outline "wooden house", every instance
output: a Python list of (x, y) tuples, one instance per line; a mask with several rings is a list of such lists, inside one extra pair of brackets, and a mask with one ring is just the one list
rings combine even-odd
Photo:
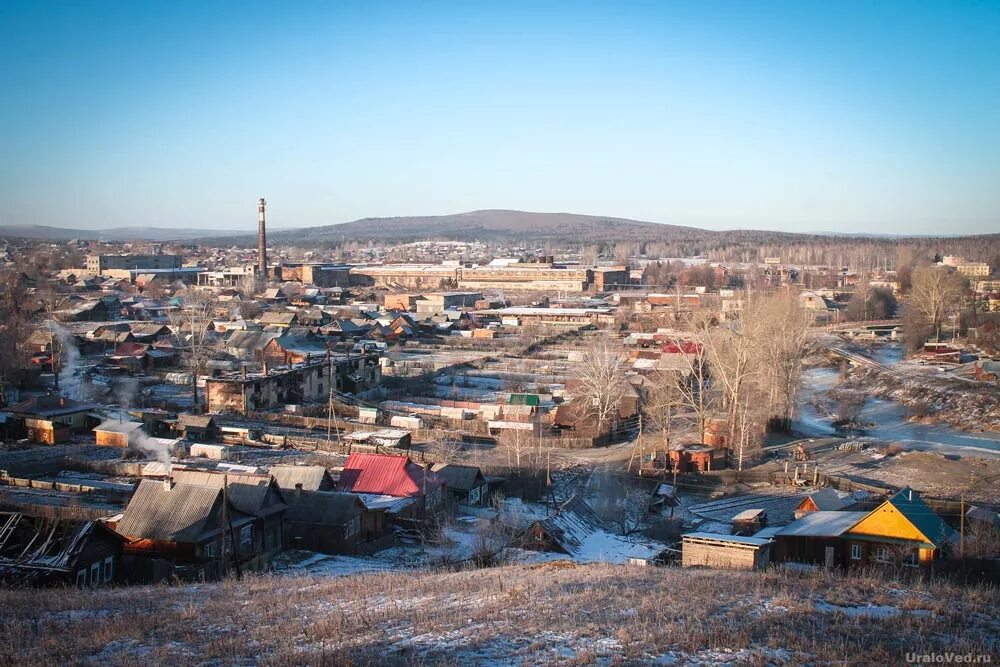
[(181, 437), (186, 440), (200, 442), (214, 440), (218, 434), (218, 430), (213, 417), (210, 415), (202, 415), (182, 414), (178, 416), (176, 428)]
[(848, 502), (838, 494), (836, 490), (830, 487), (827, 487), (809, 495), (800, 502), (796, 507), (794, 511), (795, 518), (799, 518), (805, 514), (810, 512), (827, 511), (838, 511), (843, 510), (847, 507)]
[[(214, 578), (234, 563), (233, 535), (241, 536), (238, 542), (241, 559), (249, 555), (250, 550), (243, 539), (247, 527), (252, 526), (255, 517), (238, 511), (231, 502), (223, 512), (224, 495), (220, 487), (199, 485), (177, 484), (168, 478), (162, 481), (146, 479), (141, 481), (115, 529), (128, 540), (124, 548), (125, 554), (164, 559), (174, 566), (188, 568), (193, 576), (202, 575)], [(223, 547), (225, 543), (225, 562), (223, 563)]]
[(682, 535), (682, 566), (687, 567), (704, 567), (726, 569), (757, 570), (764, 569), (770, 562), (771, 541), (766, 538), (698, 532)]
[(447, 490), (457, 503), (465, 505), (484, 505), (488, 499), (488, 486), (487, 481), (478, 467), (452, 464), (435, 464), (431, 469), (445, 484)]
[(854, 525), (866, 516), (867, 512), (819, 510), (808, 512), (798, 519), (776, 531), (772, 537), (774, 541), (773, 559), (778, 562), (795, 562), (822, 565), (826, 567), (845, 567), (849, 561), (848, 545), (843, 536)]
[(172, 471), (173, 480), (180, 484), (206, 487), (220, 490), (225, 486), (227, 500), (236, 511), (253, 519), (238, 532), (240, 550), (241, 566), (250, 569), (264, 570), (276, 554), (280, 552), (283, 542), (283, 516), (288, 506), (277, 484), (270, 475), (231, 473), (190, 469)]
[(9, 586), (36, 585), (72, 585), (93, 587), (112, 584), (118, 580), (124, 540), (121, 536), (96, 521), (37, 516), (15, 511), (0, 513), (0, 582)]
[(942, 555), (942, 551), (953, 532), (935, 512), (922, 500), (917, 492), (905, 487), (878, 506), (844, 533), (844, 539), (848, 541), (850, 552), (849, 561), (852, 566), (873, 563), (899, 564), (912, 566), (929, 564)]
[(331, 554), (350, 554), (369, 553), (380, 546), (388, 546), (387, 536), (388, 526), (384, 510), (368, 508), (357, 494), (327, 491), (305, 491), (300, 488), (285, 493), (290, 508), (285, 516), (285, 543), (288, 548), (304, 549)]
[[(388, 513), (411, 518), (419, 518), (443, 508), (445, 497), (444, 482), (431, 471), (413, 462), (406, 456), (354, 453), (348, 457), (338, 482), (338, 490), (367, 496), (362, 499), (369, 508), (381, 506), (376, 499), (385, 498)], [(406, 499), (412, 501), (404, 504), (396, 502), (392, 499)]]

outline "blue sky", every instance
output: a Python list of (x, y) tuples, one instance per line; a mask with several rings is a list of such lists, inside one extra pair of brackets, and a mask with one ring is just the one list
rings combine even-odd
[(267, 196), (271, 227), (331, 224), (368, 216), (443, 214), (489, 207), (612, 215), (716, 229), (753, 228), (928, 234), (1000, 231), (1000, 2), (585, 2), (286, 2), (7, 2), (0, 7), (0, 223), (88, 227), (139, 226), (247, 229), (254, 227), (257, 196)]

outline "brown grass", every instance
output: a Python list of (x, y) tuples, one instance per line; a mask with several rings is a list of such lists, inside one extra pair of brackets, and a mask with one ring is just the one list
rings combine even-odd
[[(896, 583), (874, 575), (803, 574), (778, 570), (761, 573), (551, 564), (444, 573), (384, 573), (332, 579), (259, 575), (212, 584), (126, 588), (91, 592), (66, 590), (0, 592), (0, 664), (190, 665), (205, 664), (321, 665), (442, 664), (641, 664), (670, 653), (679, 664), (715, 658), (760, 665), (778, 663), (899, 664), (907, 651), (998, 654), (1000, 592), (989, 588), (959, 588), (943, 582)], [(870, 603), (895, 607), (902, 612), (885, 619), (815, 611), (816, 600), (846, 607)]]

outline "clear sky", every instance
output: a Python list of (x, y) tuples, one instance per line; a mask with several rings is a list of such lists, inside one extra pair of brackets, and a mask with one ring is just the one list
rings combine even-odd
[(868, 2), (586, 2), (278, 2), (5, 2), (0, 10), (0, 223), (87, 227), (140, 226), (248, 229), (255, 225), (256, 197), (267, 196), (272, 228), (329, 224), (370, 216), (442, 214), (485, 208), (589, 213), (705, 227), (928, 234), (1000, 231), (1000, 0)]

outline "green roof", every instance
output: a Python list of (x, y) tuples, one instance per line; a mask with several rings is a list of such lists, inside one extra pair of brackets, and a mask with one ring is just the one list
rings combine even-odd
[(944, 543), (952, 531), (939, 516), (922, 500), (917, 492), (908, 488), (904, 488), (890, 498), (888, 502), (907, 518), (924, 536), (938, 546)]
[(509, 405), (521, 405), (534, 406), (536, 407), (540, 405), (540, 399), (538, 395), (534, 394), (510, 394)]

